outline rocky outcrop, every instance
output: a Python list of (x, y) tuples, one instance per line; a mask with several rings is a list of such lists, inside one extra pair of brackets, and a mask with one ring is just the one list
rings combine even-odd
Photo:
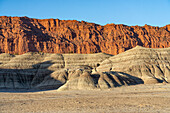
[(12, 17), (0, 16), (0, 52), (2, 53), (21, 54), (29, 52), (34, 52), (57, 53), (96, 53), (101, 52), (110, 54), (115, 55), (119, 53), (123, 52), (134, 47), (138, 45), (149, 48), (165, 48), (170, 46), (170, 25), (162, 27), (155, 27), (147, 25), (143, 26), (130, 26), (122, 25), (108, 24), (104, 26), (99, 25), (82, 21), (81, 22), (74, 20), (45, 19), (34, 19), (26, 17)]
[(151, 83), (157, 83), (164, 82), (169, 83), (170, 81), (170, 48), (158, 49), (145, 48), (140, 46), (138, 46), (134, 48), (122, 53), (105, 60), (101, 63), (99, 67), (96, 68), (97, 72), (107, 72), (109, 71), (125, 73), (135, 77), (141, 78), (146, 84)]

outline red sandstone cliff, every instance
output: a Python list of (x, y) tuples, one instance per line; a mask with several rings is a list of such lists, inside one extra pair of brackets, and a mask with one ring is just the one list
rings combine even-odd
[(155, 27), (147, 25), (141, 27), (139, 26), (130, 26), (122, 25), (108, 24), (104, 26), (99, 25), (82, 21), (81, 22), (74, 20), (70, 20), (48, 19), (34, 19), (26, 17), (12, 17), (0, 16), (0, 52), (10, 53), (15, 54), (22, 54), (31, 51), (37, 52), (62, 53), (91, 53), (102, 52), (112, 54), (117, 54), (134, 47), (137, 45), (139, 45), (150, 48), (161, 48), (170, 47), (170, 25), (162, 27)]

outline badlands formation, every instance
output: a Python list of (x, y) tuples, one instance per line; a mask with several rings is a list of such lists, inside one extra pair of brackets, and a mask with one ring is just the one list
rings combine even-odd
[[(115, 112), (135, 112), (164, 112), (166, 113), (170, 111), (169, 103), (170, 81), (170, 24), (163, 27), (155, 27), (147, 25), (143, 26), (132, 26), (109, 24), (103, 26), (82, 21), (70, 20), (48, 19), (33, 19), (26, 17), (12, 17), (0, 16), (0, 93), (0, 112), (4, 113), (41, 112), (57, 112), (62, 113), (75, 112), (100, 112), (104, 113)], [(28, 93), (22, 93), (22, 91), (26, 92)]]
[(115, 56), (103, 53), (87, 54), (62, 54), (48, 53), (30, 52), (20, 55), (14, 55), (6, 53), (0, 54), (0, 89), (33, 89), (38, 90), (57, 89), (58, 91), (67, 90), (85, 90), (102, 89), (106, 89), (126, 85), (145, 84), (166, 83), (170, 83), (170, 48), (166, 48), (154, 49), (137, 46), (134, 48), (126, 51)]

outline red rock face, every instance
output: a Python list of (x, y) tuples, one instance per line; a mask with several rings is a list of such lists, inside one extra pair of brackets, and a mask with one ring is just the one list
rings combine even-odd
[(150, 48), (161, 48), (170, 47), (170, 25), (162, 27), (155, 27), (147, 25), (141, 27), (139, 26), (128, 26), (120, 24), (121, 25), (109, 24), (103, 26), (92, 23), (88, 23), (83, 21), (80, 22), (75, 20), (70, 20), (48, 19), (33, 19), (26, 17), (12, 17), (0, 16), (0, 52), (2, 53), (21, 54), (32, 51), (33, 52), (37, 52), (60, 53), (93, 53), (102, 52), (115, 55), (122, 52), (134, 47), (137, 45)]

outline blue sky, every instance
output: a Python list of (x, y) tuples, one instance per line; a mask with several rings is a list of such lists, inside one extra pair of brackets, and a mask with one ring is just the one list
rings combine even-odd
[(89, 22), (98, 23), (96, 24), (104, 25), (110, 23), (120, 24), (133, 25), (138, 25), (142, 26), (146, 24), (154, 26), (164, 26), (168, 24), (170, 24), (170, 0), (0, 0), (0, 16), (27, 16), (33, 18), (43, 19), (48, 18), (57, 18), (63, 20), (79, 20), (79, 21), (83, 20)]

